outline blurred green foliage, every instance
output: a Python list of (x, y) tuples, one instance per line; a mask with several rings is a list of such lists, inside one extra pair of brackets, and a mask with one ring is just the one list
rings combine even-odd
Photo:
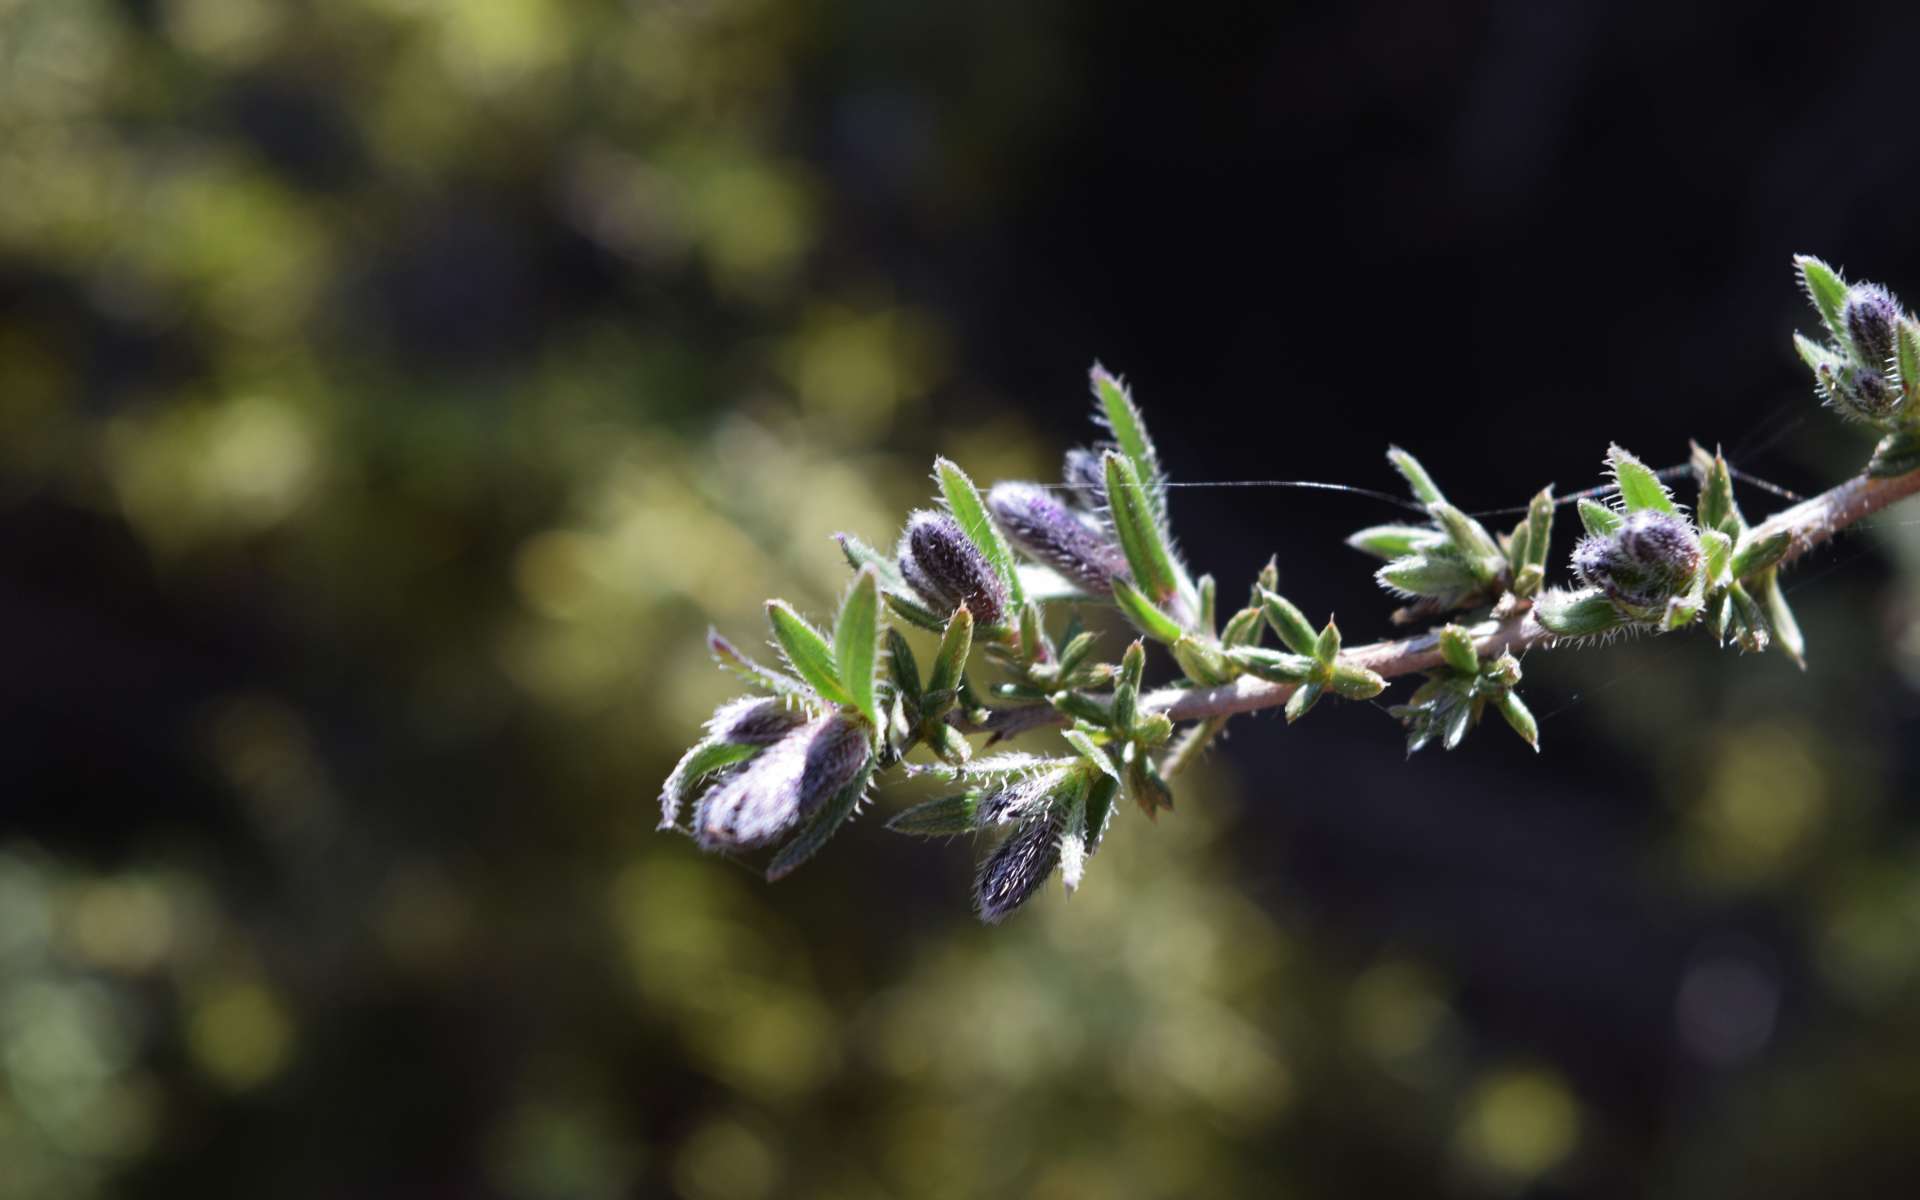
[[(931, 397), (967, 392), (942, 315), (899, 301), (880, 253), (844, 239), (844, 200), (797, 145), (793, 107), (848, 16), (815, 3), (513, 0), (0, 0), (0, 500), (11, 513), (84, 512), (98, 539), (71, 552), (139, 564), (126, 593), (89, 598), (99, 611), (150, 610), (157, 640), (215, 664), (140, 708), (174, 773), (82, 807), (137, 834), (36, 838), (0, 824), (0, 1198), (134, 1194), (619, 1196), (1348, 1194), (1369, 1178), (1496, 1194), (1590, 1173), (1613, 1137), (1556, 1067), (1472, 1037), (1445, 967), (1390, 948), (1331, 963), (1236, 880), (1234, 779), (1217, 763), (1175, 819), (1119, 822), (1098, 885), (985, 932), (959, 902), (965, 855), (880, 841), (865, 822), (802, 878), (777, 888), (652, 832), (654, 791), (698, 723), (731, 690), (703, 653), (703, 627), (756, 630), (767, 594), (820, 611), (846, 578), (831, 531), (887, 543), (938, 446), (982, 479), (1042, 475), (1054, 454), (1001, 397), (971, 396), (964, 421)], [(1654, 748), (1703, 728), (1705, 778), (1676, 781), (1672, 871), (1688, 887), (1804, 892), (1808, 938), (1840, 1001), (1871, 1022), (1911, 999), (1920, 961), (1920, 850), (1877, 840), (1879, 794), (1828, 728), (1699, 702), (1683, 720), (1655, 705), (1581, 710)], [(967, 94), (932, 189), (962, 208), (993, 191), (993, 149), (1072, 104), (1020, 12), (993, 7), (1005, 74)], [(106, 646), (81, 666), (117, 689), (147, 685)], [(1811, 634), (1845, 643), (1846, 615), (1815, 605)], [(1606, 677), (1670, 646), (1629, 646)]]

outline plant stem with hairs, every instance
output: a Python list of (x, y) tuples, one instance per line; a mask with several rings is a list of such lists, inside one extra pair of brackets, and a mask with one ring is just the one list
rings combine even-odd
[[(838, 539), (856, 575), (830, 630), (817, 629), (781, 600), (767, 606), (784, 667), (761, 666), (712, 633), (714, 657), (764, 696), (723, 706), (662, 788), (662, 827), (690, 833), (706, 849), (734, 853), (777, 844), (767, 875), (779, 879), (813, 854), (860, 808), (875, 777), (891, 767), (948, 780), (957, 790), (894, 815), (889, 828), (923, 836), (1004, 832), (981, 863), (974, 894), (979, 916), (994, 923), (1028, 900), (1056, 870), (1071, 893), (1125, 798), (1151, 817), (1173, 804), (1168, 780), (1199, 756), (1233, 716), (1279, 706), (1295, 722), (1326, 696), (1371, 699), (1397, 678), (1421, 673), (1422, 684), (1390, 712), (1403, 724), (1410, 752), (1435, 743), (1452, 750), (1490, 709), (1537, 751), (1538, 726), (1518, 692), (1522, 651), (1640, 631), (1699, 629), (1745, 650), (1778, 649), (1805, 669), (1805, 645), (1779, 583), (1780, 571), (1851, 524), (1920, 490), (1920, 326), (1877, 284), (1850, 285), (1817, 258), (1795, 262), (1829, 338), (1795, 340), (1828, 406), (1883, 435), (1862, 474), (1750, 527), (1733, 499), (1731, 468), (1719, 454), (1692, 448), (1697, 503), (1685, 512), (1656, 473), (1617, 445), (1608, 449), (1609, 484), (1572, 499), (1583, 531), (1571, 552), (1572, 588), (1545, 586), (1558, 501), (1543, 488), (1512, 531), (1497, 535), (1450, 503), (1422, 464), (1399, 448), (1388, 452), (1427, 521), (1364, 528), (1348, 544), (1381, 560), (1375, 580), (1405, 602), (1394, 621), (1430, 627), (1417, 635), (1348, 648), (1331, 619), (1317, 629), (1279, 589), (1275, 563), (1259, 571), (1244, 606), (1222, 617), (1212, 576), (1194, 576), (1174, 547), (1163, 471), (1137, 404), (1122, 381), (1096, 365), (1090, 379), (1106, 441), (1067, 453), (1060, 484), (1000, 483), (983, 496), (956, 463), (936, 462), (942, 509), (917, 512), (891, 555), (844, 534)], [(1099, 633), (1081, 626), (1083, 610), (1110, 606), (1141, 634), (1116, 661), (1101, 658)], [(969, 734), (994, 742), (1054, 729), (1058, 750), (976, 756)], [(1146, 641), (1163, 643), (1180, 681), (1145, 691)], [(922, 674), (905, 625), (937, 635), (929, 672)], [(970, 674), (984, 663), (998, 678), (982, 692)]]

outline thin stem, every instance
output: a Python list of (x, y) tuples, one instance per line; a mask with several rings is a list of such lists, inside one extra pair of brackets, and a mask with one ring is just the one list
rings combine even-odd
[[(1920, 491), (1920, 470), (1892, 478), (1857, 477), (1769, 517), (1753, 530), (1757, 536), (1787, 530), (1793, 537), (1780, 566), (1788, 565), (1854, 523)], [(1165, 688), (1141, 697), (1141, 708), (1165, 713), (1175, 721), (1201, 720), (1251, 712), (1284, 704), (1298, 685), (1273, 683), (1243, 676), (1228, 684), (1205, 689)], [(1390, 679), (1430, 669), (1442, 663), (1437, 634), (1428, 633), (1412, 637), (1357, 646), (1343, 651), (1341, 659)], [(1479, 652), (1486, 657), (1553, 645), (1558, 638), (1540, 625), (1529, 606), (1506, 617), (1484, 621), (1470, 629)], [(1067, 717), (1043, 704), (996, 713), (996, 721), (980, 727), (1006, 737), (1031, 729), (1066, 723)]]

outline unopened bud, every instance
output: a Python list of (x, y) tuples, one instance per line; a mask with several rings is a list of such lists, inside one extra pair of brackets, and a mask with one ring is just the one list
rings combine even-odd
[(778, 742), (795, 728), (807, 720), (809, 714), (801, 707), (781, 699), (749, 697), (730, 702), (717, 710), (707, 724), (708, 734), (722, 741), (738, 745), (763, 746)]
[(1057, 816), (1050, 813), (1023, 826), (999, 845), (983, 863), (975, 883), (975, 907), (980, 918), (988, 924), (997, 923), (1032, 897), (1044, 883), (1059, 862), (1061, 828)]
[(1101, 451), (1097, 449), (1073, 448), (1066, 452), (1062, 468), (1062, 479), (1076, 503), (1088, 510), (1098, 511), (1107, 507), (1105, 474)]
[(1005, 623), (1007, 600), (1004, 582), (951, 515), (925, 510), (911, 516), (901, 547), (900, 568), (908, 583), (945, 618), (964, 604), (978, 624), (992, 626)]
[(702, 798), (695, 815), (695, 831), (702, 847), (712, 850), (747, 850), (773, 844), (821, 808), (827, 800), (851, 783), (865, 765), (870, 752), (867, 732), (854, 718), (836, 713), (795, 729), (753, 760), (728, 775)]
[(1008, 539), (1033, 558), (1048, 565), (1086, 591), (1102, 597), (1110, 592), (1113, 579), (1128, 575), (1127, 561), (1118, 546), (1057, 500), (1045, 489), (1031, 483), (1008, 482), (995, 485), (988, 495), (988, 506)]
[(1847, 292), (1842, 317), (1854, 350), (1862, 363), (1875, 368), (1885, 368), (1894, 358), (1896, 331), (1901, 315), (1898, 303), (1885, 288), (1871, 283), (1853, 285)]
[(1639, 509), (1625, 514), (1619, 527), (1613, 533), (1584, 537), (1574, 549), (1573, 568), (1584, 584), (1602, 589), (1615, 603), (1644, 613), (1661, 608), (1669, 598), (1686, 592), (1700, 568), (1702, 552), (1698, 536), (1686, 519), (1654, 509)]

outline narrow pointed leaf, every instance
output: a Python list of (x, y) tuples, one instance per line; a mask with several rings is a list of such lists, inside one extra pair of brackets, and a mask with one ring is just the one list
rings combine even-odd
[(977, 828), (977, 810), (979, 797), (971, 792), (930, 800), (897, 813), (886, 822), (886, 828), (891, 831), (914, 836), (931, 837), (955, 836), (975, 832)]
[(1226, 651), (1228, 658), (1248, 673), (1266, 681), (1280, 683), (1297, 683), (1306, 681), (1314, 675), (1317, 663), (1309, 656), (1256, 647), (1233, 647)]
[(1192, 635), (1183, 635), (1170, 646), (1171, 653), (1187, 678), (1204, 686), (1214, 686), (1226, 683), (1234, 676), (1235, 671), (1219, 645), (1208, 639), (1198, 638)]
[(1628, 511), (1650, 509), (1672, 514), (1677, 511), (1667, 489), (1653, 470), (1617, 444), (1609, 447), (1608, 460), (1618, 487), (1623, 507)]
[(1312, 654), (1316, 661), (1326, 665), (1331, 665), (1339, 653), (1342, 645), (1341, 635), (1334, 621), (1331, 617), (1317, 636)]
[(1260, 600), (1264, 616), (1284, 645), (1298, 654), (1312, 655), (1317, 639), (1317, 634), (1298, 607), (1276, 592), (1262, 589)]
[(956, 610), (946, 625), (927, 685), (927, 694), (933, 695), (956, 691), (959, 687), (970, 651), (973, 631), (972, 614), (963, 606)]
[(1797, 255), (1793, 260), (1804, 289), (1830, 332), (1843, 345), (1848, 342), (1843, 314), (1848, 286), (1834, 269), (1818, 258), (1808, 255)]
[(854, 700), (841, 681), (832, 648), (824, 637), (801, 617), (783, 600), (770, 600), (767, 605), (769, 620), (775, 637), (789, 664), (799, 676), (821, 696), (836, 703), (851, 705)]
[(1025, 602), (1022, 578), (1015, 568), (1015, 558), (996, 525), (990, 518), (983, 500), (973, 482), (955, 463), (943, 457), (936, 460), (935, 475), (950, 513), (1004, 583), (1011, 603), (1017, 608)]
[(880, 724), (876, 688), (876, 673), (881, 628), (878, 575), (871, 566), (863, 567), (843, 602), (835, 624), (834, 657), (839, 669), (840, 681), (851, 698), (853, 706), (877, 728)]
[(1324, 685), (1317, 681), (1310, 681), (1299, 686), (1288, 699), (1284, 711), (1285, 718), (1289, 724), (1295, 722), (1311, 710), (1325, 690)]
[(1122, 580), (1116, 580), (1114, 586), (1114, 599), (1121, 611), (1137, 629), (1158, 641), (1169, 644), (1177, 640), (1184, 633), (1179, 624), (1156, 606), (1132, 584)]
[(890, 627), (886, 631), (888, 676), (896, 695), (911, 707), (918, 709), (922, 696), (921, 679), (916, 658), (910, 645), (898, 631)]
[[(1498, 545), (1481, 524), (1450, 504), (1439, 502), (1428, 505), (1429, 511), (1441, 528), (1445, 530), (1457, 552), (1471, 563), (1480, 564), (1489, 559), (1505, 558)], [(1486, 576), (1490, 577), (1492, 572), (1484, 568)]]
[(1389, 524), (1373, 526), (1358, 531), (1347, 538), (1347, 544), (1354, 548), (1383, 559), (1399, 558), (1445, 544), (1445, 536), (1431, 527)]
[(1409, 453), (1397, 447), (1391, 447), (1388, 452), (1388, 460), (1407, 482), (1415, 498), (1423, 504), (1445, 503), (1445, 498), (1421, 464)]
[[(1112, 434), (1121, 452), (1131, 463), (1138, 481), (1146, 490), (1146, 499), (1155, 520), (1164, 527), (1166, 515), (1164, 480), (1156, 451), (1137, 406), (1123, 381), (1096, 364), (1089, 375), (1102, 419)], [(1109, 497), (1113, 493), (1109, 479)]]
[(1384, 589), (1403, 595), (1416, 596), (1447, 597), (1473, 591), (1483, 586), (1481, 576), (1466, 563), (1452, 556), (1417, 555), (1393, 561), (1375, 572), (1375, 577)]
[(1577, 503), (1577, 513), (1587, 534), (1601, 536), (1610, 535), (1619, 528), (1624, 519), (1621, 514), (1609, 507), (1587, 498), (1581, 498)]
[(677, 822), (681, 809), (697, 784), (708, 775), (753, 757), (762, 751), (762, 746), (737, 744), (708, 738), (696, 744), (679, 761), (663, 786), (660, 798), (661, 810), (660, 829), (672, 828)]
[(1065, 802), (1061, 822), (1059, 857), (1059, 869), (1065, 890), (1069, 896), (1076, 892), (1081, 882), (1087, 856), (1088, 822), (1086, 797), (1091, 783), (1085, 776), (1081, 776)]
[(762, 688), (777, 695), (804, 697), (808, 689), (803, 682), (785, 673), (763, 666), (744, 654), (716, 630), (710, 629), (708, 633), (708, 648), (717, 664), (750, 685)]
[(1239, 610), (1229, 619), (1222, 633), (1221, 644), (1228, 646), (1257, 644), (1265, 627), (1262, 608), (1250, 606)]
[(1777, 530), (1763, 537), (1748, 536), (1743, 539), (1731, 558), (1730, 572), (1734, 579), (1743, 579), (1757, 572), (1770, 568), (1779, 562), (1791, 547), (1792, 535), (1788, 530)]
[(1765, 602), (1775, 641), (1794, 663), (1804, 671), (1806, 667), (1804, 638), (1777, 578), (1777, 571), (1766, 574), (1763, 586)]
[(1544, 594), (1535, 602), (1534, 613), (1540, 624), (1550, 632), (1563, 637), (1585, 637), (1604, 633), (1619, 627), (1624, 619), (1604, 594), (1596, 589), (1572, 592), (1552, 591)]
[(1508, 690), (1498, 693), (1493, 702), (1509, 726), (1537, 753), (1540, 749), (1537, 720), (1516, 692)]
[(1086, 804), (1087, 854), (1090, 858), (1099, 848), (1110, 824), (1116, 807), (1115, 802), (1120, 790), (1119, 779), (1103, 775), (1093, 780), (1089, 788)]
[(1373, 670), (1346, 663), (1335, 663), (1327, 685), (1339, 695), (1347, 699), (1364, 700), (1373, 698), (1385, 690), (1386, 680)]
[(1724, 457), (1717, 453), (1708, 457), (1703, 449), (1696, 444), (1693, 449), (1696, 474), (1701, 475), (1701, 486), (1696, 512), (1698, 523), (1703, 530), (1718, 530), (1732, 536), (1738, 536), (1742, 522), (1733, 493), (1731, 474)]
[(1111, 707), (1111, 715), (1115, 728), (1123, 733), (1132, 729), (1137, 715), (1137, 702), (1144, 670), (1144, 645), (1136, 639), (1124, 654), (1115, 683)]
[(1552, 529), (1556, 507), (1550, 485), (1535, 495), (1530, 502), (1527, 523), (1529, 530), (1528, 552), (1523, 565), (1534, 565), (1544, 570), (1549, 565)]
[(1471, 634), (1461, 626), (1449, 624), (1441, 628), (1438, 634), (1439, 647), (1446, 664), (1459, 673), (1471, 676), (1477, 674), (1480, 666), (1478, 653)]
[(1701, 534), (1703, 577), (1709, 587), (1721, 587), (1731, 580), (1730, 567), (1732, 561), (1733, 541), (1727, 534), (1716, 529), (1708, 529)]
[(1118, 772), (1106, 751), (1097, 745), (1082, 731), (1069, 729), (1063, 732), (1063, 736), (1085, 761), (1094, 767), (1101, 773), (1118, 778)]
[(1897, 334), (1896, 362), (1901, 386), (1909, 404), (1920, 400), (1920, 329), (1911, 318), (1904, 318), (1899, 324)]
[(1132, 462), (1120, 454), (1110, 452), (1104, 457), (1111, 521), (1134, 580), (1147, 595), (1163, 603), (1173, 598), (1179, 590), (1179, 576), (1151, 505)]

